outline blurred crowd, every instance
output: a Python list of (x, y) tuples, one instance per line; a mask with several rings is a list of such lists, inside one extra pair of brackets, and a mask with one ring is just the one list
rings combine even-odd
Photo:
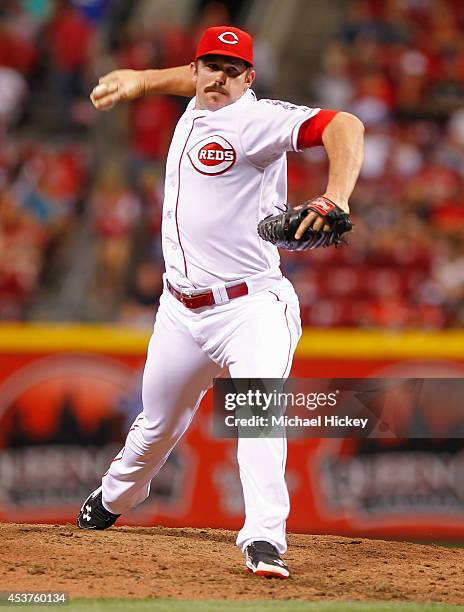
[[(160, 229), (165, 156), (175, 124), (187, 100), (158, 96), (148, 97), (103, 114), (94, 110), (87, 96), (100, 75), (119, 67), (141, 69), (189, 63), (200, 31), (211, 25), (232, 22), (236, 17), (225, 3), (200, 1), (188, 28), (163, 0), (2, 0), (0, 10), (0, 320), (22, 320), (44, 315), (38, 306), (44, 300), (53, 316), (118, 322), (150, 327), (162, 288)], [(359, 116), (366, 125), (366, 152), (362, 175), (351, 202), (355, 225), (349, 248), (329, 249), (301, 254), (283, 254), (283, 267), (295, 284), (301, 301), (303, 322), (310, 325), (409, 328), (444, 328), (464, 325), (464, 37), (464, 5), (461, 0), (349, 0), (342, 25), (322, 53), (321, 67), (301, 88), (308, 105), (347, 110)], [(324, 191), (328, 163), (322, 147), (289, 156), (289, 203), (295, 205)], [(257, 46), (257, 94), (270, 97), (280, 71), (269, 44), (260, 37)], [(74, 307), (67, 312), (55, 307), (65, 291), (73, 292)]]

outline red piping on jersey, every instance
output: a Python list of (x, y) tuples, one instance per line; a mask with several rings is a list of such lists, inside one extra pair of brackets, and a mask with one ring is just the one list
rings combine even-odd
[(300, 150), (315, 146), (319, 146), (323, 144), (322, 137), (324, 131), (326, 127), (332, 120), (339, 111), (329, 110), (321, 110), (313, 117), (312, 117), (301, 124), (298, 135), (297, 144), (297, 149)]
[[(125, 449), (125, 445), (121, 450), (111, 462), (111, 464), (117, 461), (122, 460), (124, 453)], [(102, 478), (106, 476), (108, 473), (110, 469), (109, 467), (108, 470), (103, 474)], [(122, 456), (118, 457), (119, 453)]]
[[(290, 327), (288, 321), (287, 312), (288, 304), (285, 304), (285, 308), (284, 313), (286, 321), (287, 329), (288, 329), (290, 342), (289, 345), (289, 349), (287, 357), (287, 361), (282, 375), (281, 378), (285, 378), (285, 374), (290, 361), (291, 350), (292, 342)], [(281, 301), (277, 294), (272, 291), (269, 292), (276, 297), (277, 301), (281, 302)]]
[(193, 119), (191, 128), (189, 133), (187, 137), (179, 159), (178, 166), (178, 189), (176, 201), (175, 214), (176, 227), (177, 231), (179, 245), (181, 249), (183, 257), (184, 263), (184, 269), (186, 278), (188, 278), (187, 273), (187, 264), (184, 249), (181, 242), (180, 235), (178, 220), (178, 207), (180, 192), (180, 178), (181, 162), (189, 139), (193, 130), (196, 120), (206, 116), (200, 116)]
[(140, 425), (139, 421), (143, 418), (143, 414), (142, 414), (137, 417), (137, 418), (134, 422), (132, 426), (129, 430), (129, 432), (133, 431), (135, 429), (140, 426)]

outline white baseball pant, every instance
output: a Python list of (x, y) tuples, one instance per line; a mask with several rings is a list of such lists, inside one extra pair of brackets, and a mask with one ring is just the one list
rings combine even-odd
[[(166, 461), (171, 451), (189, 426), (202, 399), (216, 377), (227, 368), (232, 378), (285, 378), (289, 375), (294, 351), (301, 334), (298, 298), (290, 282), (282, 277), (265, 289), (213, 307), (189, 310), (165, 290), (161, 298), (144, 370), (142, 391), (143, 411), (135, 420), (128, 434), (124, 448), (117, 456), (102, 480), (104, 506), (113, 513), (123, 514), (147, 498), (152, 480)], [(238, 438), (237, 454), (245, 506), (245, 522), (237, 537), (237, 545), (243, 550), (252, 540), (265, 540), (275, 545), (281, 555), (286, 551), (285, 523), (289, 512), (289, 498), (284, 476), (286, 459), (287, 443), (284, 438)]]

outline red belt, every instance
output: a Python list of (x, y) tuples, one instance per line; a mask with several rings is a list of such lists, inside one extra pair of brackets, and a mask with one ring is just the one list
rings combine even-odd
[[(212, 289), (209, 289), (203, 292), (189, 295), (176, 289), (166, 279), (166, 285), (169, 292), (187, 308), (192, 309), (215, 305), (216, 303)], [(248, 285), (244, 282), (242, 283), (225, 288), (228, 298), (231, 300), (238, 297), (244, 296), (248, 294)]]

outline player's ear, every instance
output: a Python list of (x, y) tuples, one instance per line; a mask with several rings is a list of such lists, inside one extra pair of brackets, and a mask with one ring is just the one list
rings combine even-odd
[(251, 87), (256, 75), (256, 73), (254, 69), (250, 67), (250, 68), (247, 69), (247, 72), (245, 80), (245, 85), (246, 83), (247, 88)]
[(197, 62), (195, 61), (196, 62), (191, 62), (190, 67), (191, 74), (194, 81), (195, 83), (197, 79), (198, 69)]

